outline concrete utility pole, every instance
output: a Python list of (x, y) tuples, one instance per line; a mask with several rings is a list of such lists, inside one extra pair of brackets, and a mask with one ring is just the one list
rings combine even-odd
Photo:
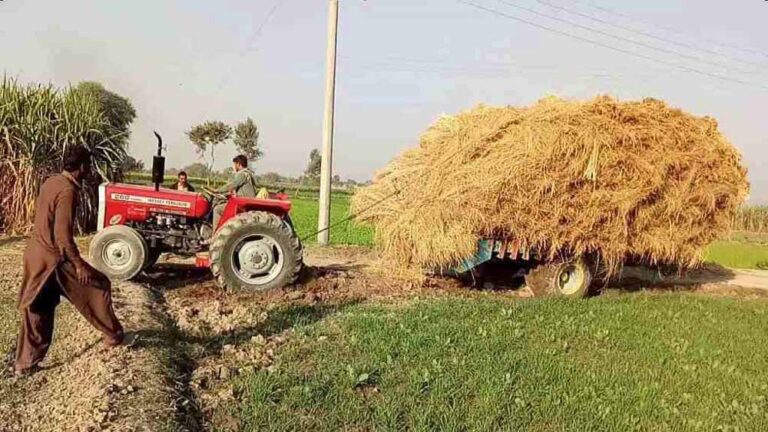
[(326, 94), (322, 152), (321, 163), (321, 176), (318, 225), (318, 243), (324, 246), (329, 244), (330, 205), (332, 170), (332, 161), (334, 126), (335, 96), (336, 66), (337, 33), (338, 25), (338, 14), (339, 4), (338, 0), (329, 0), (328, 36), (327, 49)]

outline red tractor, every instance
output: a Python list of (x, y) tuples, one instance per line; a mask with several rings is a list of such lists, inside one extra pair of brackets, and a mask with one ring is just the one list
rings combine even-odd
[[(164, 158), (162, 154), (162, 139), (156, 134), (158, 141), (158, 155), (154, 157), (152, 179), (155, 187), (113, 183), (102, 184), (99, 189), (98, 232), (90, 244), (90, 257), (93, 265), (113, 280), (128, 280), (154, 265), (161, 254), (166, 252), (189, 257), (195, 256), (197, 267), (210, 267), (217, 283), (223, 288), (233, 290), (265, 291), (294, 283), (302, 269), (302, 245), (295, 231), (289, 215), (291, 204), (283, 194), (272, 194), (266, 199), (219, 195), (207, 189), (208, 197), (202, 194), (161, 188), (164, 175)], [(212, 199), (226, 200), (226, 206), (218, 226), (212, 226)]]

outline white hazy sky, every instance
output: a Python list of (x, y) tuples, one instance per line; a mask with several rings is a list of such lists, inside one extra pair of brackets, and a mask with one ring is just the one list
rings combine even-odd
[[(419, 134), (441, 113), (452, 113), (481, 102), (492, 104), (529, 104), (547, 94), (584, 99), (603, 92), (625, 99), (657, 97), (696, 114), (715, 116), (727, 136), (742, 151), (750, 171), (754, 202), (768, 202), (768, 123), (765, 118), (768, 87), (768, 2), (757, 0), (652, 0), (642, 1), (574, 0), (466, 0), (497, 12), (484, 11), (456, 0), (341, 0), (335, 171), (343, 177), (367, 179), (401, 150), (416, 145)], [(234, 122), (251, 115), (260, 126), (265, 157), (255, 169), (296, 175), (303, 170), (310, 150), (321, 143), (327, 1), (321, 0), (115, 1), (103, 0), (5, 0), (0, 3), (0, 70), (21, 80), (62, 84), (94, 79), (132, 100), (138, 112), (130, 151), (147, 162), (155, 148), (151, 130), (159, 130), (169, 146), (167, 166), (181, 167), (198, 159), (183, 133), (192, 125), (208, 119)], [(509, 19), (510, 15), (629, 52), (619, 52)], [(223, 167), (231, 158), (234, 150), (223, 150), (217, 157)], [(578, 23), (579, 27), (546, 16)], [(723, 75), (727, 81), (703, 74)], [(698, 70), (700, 74), (670, 64)]]

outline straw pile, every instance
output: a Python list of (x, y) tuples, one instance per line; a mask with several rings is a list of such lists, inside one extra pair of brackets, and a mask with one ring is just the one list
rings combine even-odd
[[(704, 246), (729, 232), (735, 212), (745, 199), (749, 188), (740, 154), (718, 130), (715, 119), (695, 117), (657, 100), (647, 99), (640, 102), (623, 102), (604, 96), (583, 103), (550, 97), (524, 108), (481, 106), (458, 115), (440, 118), (421, 138), (420, 147), (404, 152), (376, 176), (372, 185), (359, 191), (353, 199), (353, 212), (364, 211), (362, 218), (376, 226), (377, 242), (386, 255), (401, 265), (437, 268), (451, 265), (474, 254), (478, 238), (489, 237), (523, 240), (551, 259), (558, 255), (597, 254), (615, 270), (628, 257), (651, 264), (660, 263), (690, 266), (699, 263)], [(398, 189), (400, 194), (376, 204)]]

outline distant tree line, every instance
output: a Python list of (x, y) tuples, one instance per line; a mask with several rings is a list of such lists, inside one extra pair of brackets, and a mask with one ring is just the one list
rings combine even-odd
[[(308, 163), (303, 175), (294, 177), (281, 175), (275, 172), (270, 172), (256, 176), (262, 184), (277, 185), (318, 186), (320, 182), (321, 164), (321, 155), (317, 149), (312, 149), (310, 153)], [(190, 177), (196, 179), (203, 179), (210, 184), (212, 181), (230, 178), (232, 174), (232, 167), (221, 170), (213, 170), (210, 161), (202, 161), (187, 165), (180, 169), (172, 168), (168, 169), (166, 175), (176, 175), (183, 170)], [(225, 131), (228, 126), (221, 122), (207, 122), (201, 130), (208, 131), (204, 133), (199, 131), (195, 132), (197, 142), (206, 144), (204, 146), (195, 144), (198, 149), (203, 149), (198, 154), (211, 149), (206, 145), (210, 142), (216, 142), (215, 138), (209, 140), (199, 137), (208, 136), (215, 136), (219, 138), (218, 142), (222, 143), (227, 139), (220, 139), (227, 135)], [(342, 180), (341, 176), (335, 174), (332, 179), (332, 186), (339, 188), (351, 188), (367, 184), (370, 182), (361, 183), (351, 179)], [(146, 172), (143, 162), (129, 156), (124, 166), (125, 172)], [(264, 155), (258, 147), (258, 132), (255, 133), (256, 138), (247, 140), (252, 151), (248, 153), (244, 152), (252, 161), (260, 158)], [(240, 135), (254, 137), (253, 131), (258, 130), (250, 118), (241, 124), (246, 124), (249, 131)], [(243, 148), (242, 144), (236, 144), (239, 150)]]

